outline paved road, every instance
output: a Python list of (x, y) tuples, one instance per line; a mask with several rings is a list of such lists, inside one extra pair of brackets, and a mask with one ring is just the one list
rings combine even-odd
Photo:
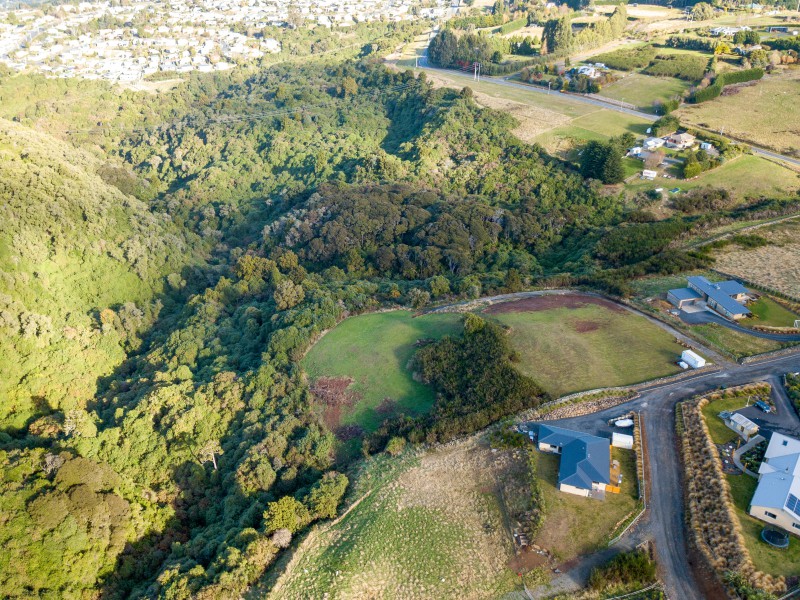
[[(644, 424), (649, 453), (650, 483), (648, 526), (656, 547), (661, 573), (668, 597), (673, 600), (705, 600), (696, 583), (687, 557), (688, 548), (685, 530), (682, 476), (676, 445), (674, 405), (679, 401), (724, 386), (733, 386), (766, 379), (775, 386), (780, 384), (779, 375), (800, 370), (800, 352), (790, 355), (747, 365), (728, 365), (723, 371), (655, 387), (643, 393), (635, 400), (594, 414), (555, 421), (558, 425), (590, 432), (600, 432), (607, 429), (608, 420), (631, 409), (640, 411)], [(784, 430), (800, 431), (800, 419), (794, 410), (789, 410), (788, 400), (778, 390), (779, 414)]]
[(708, 310), (687, 313), (686, 311), (681, 311), (681, 319), (688, 324), (696, 324), (715, 323), (732, 330), (752, 336), (765, 339), (781, 342), (800, 342), (800, 334), (785, 334), (769, 333), (747, 328), (722, 317)]
[[(555, 92), (539, 86), (513, 82), (503, 78), (488, 76), (481, 76), (481, 82), (522, 89), (533, 93), (554, 94), (561, 96), (567, 96), (574, 101), (605, 108), (640, 118), (647, 121), (654, 122), (658, 117), (651, 114), (624, 107), (580, 94)], [(762, 147), (735, 139), (731, 141), (748, 145), (754, 154), (773, 159), (787, 162), (800, 167), (800, 159), (780, 154)], [(469, 76), (465, 72), (431, 66), (427, 61), (427, 57), (422, 56), (419, 61), (419, 68), (434, 71), (444, 71), (465, 76)], [(697, 127), (715, 135), (721, 134)], [(728, 137), (723, 135), (721, 137)]]

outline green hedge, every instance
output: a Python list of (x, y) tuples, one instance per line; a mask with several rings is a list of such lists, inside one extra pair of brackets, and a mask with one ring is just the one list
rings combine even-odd
[(518, 30), (524, 28), (527, 24), (527, 17), (523, 18), (517, 19), (504, 24), (498, 30), (501, 35), (504, 35)]
[(694, 103), (699, 103), (714, 99), (720, 96), (725, 86), (730, 84), (741, 83), (761, 79), (764, 74), (763, 69), (757, 68), (752, 68), (744, 70), (726, 73), (717, 76), (711, 85), (703, 89), (694, 92), (689, 98), (689, 102)]
[(656, 76), (664, 76), (673, 77), (690, 81), (698, 81), (702, 79), (706, 71), (708, 61), (706, 57), (693, 55), (658, 55), (644, 71), (645, 73)]
[(621, 49), (595, 56), (592, 60), (598, 62), (606, 64), (608, 67), (619, 70), (628, 71), (648, 66), (656, 55), (656, 49), (649, 45), (635, 48), (631, 48)]

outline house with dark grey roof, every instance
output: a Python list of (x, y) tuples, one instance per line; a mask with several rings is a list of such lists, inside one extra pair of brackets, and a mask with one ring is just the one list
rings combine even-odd
[(703, 276), (691, 276), (687, 278), (688, 287), (669, 290), (667, 294), (668, 300), (675, 306), (682, 309), (689, 305), (705, 302), (706, 306), (729, 319), (736, 320), (749, 316), (752, 312), (743, 305), (748, 299), (748, 290), (739, 282), (732, 280), (713, 283)]
[(611, 457), (611, 445), (608, 439), (554, 426), (541, 424), (539, 428), (537, 444), (540, 451), (560, 454), (561, 458), (558, 477), (558, 489), (565, 492), (588, 497), (594, 492), (605, 492), (610, 485)]
[(764, 459), (759, 469), (759, 482), (752, 499), (748, 511), (751, 516), (800, 536), (800, 440), (777, 433), (773, 433), (764, 456)]

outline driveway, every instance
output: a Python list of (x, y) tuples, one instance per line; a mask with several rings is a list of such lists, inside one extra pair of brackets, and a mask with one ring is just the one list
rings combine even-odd
[(800, 334), (775, 334), (763, 332), (748, 328), (728, 320), (717, 314), (709, 310), (692, 312), (681, 311), (680, 316), (684, 322), (691, 325), (715, 323), (732, 330), (737, 331), (755, 337), (781, 342), (800, 342)]

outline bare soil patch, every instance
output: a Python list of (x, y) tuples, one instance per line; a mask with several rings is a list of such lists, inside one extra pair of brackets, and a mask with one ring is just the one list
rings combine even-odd
[[(488, 314), (498, 314), (520, 312), (533, 312), (550, 310), (560, 308), (568, 308), (573, 309), (592, 305), (596, 305), (618, 313), (624, 313), (625, 309), (610, 301), (600, 298), (571, 294), (566, 295), (544, 295), (496, 304), (484, 310)], [(589, 331), (594, 329), (585, 329)]]
[(340, 427), (342, 413), (347, 409), (355, 405), (359, 399), (359, 394), (350, 389), (353, 379), (345, 377), (338, 378), (328, 377), (319, 377), (312, 385), (310, 390), (318, 403), (323, 407), (323, 421), (330, 430), (342, 434), (341, 439), (350, 439), (363, 432), (355, 434), (347, 428)]
[(585, 333), (598, 330), (600, 326), (597, 322), (591, 321), (576, 321), (574, 324), (575, 330), (579, 333)]

